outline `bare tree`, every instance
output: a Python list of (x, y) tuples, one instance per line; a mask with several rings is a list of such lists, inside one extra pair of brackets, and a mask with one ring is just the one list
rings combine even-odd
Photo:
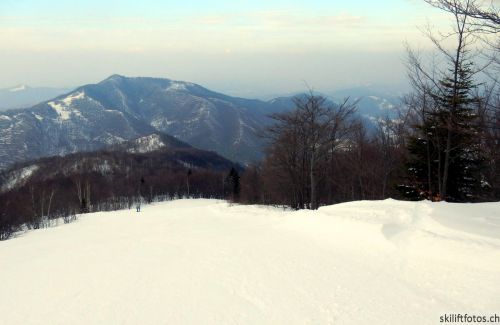
[(270, 117), (276, 122), (272, 127), (268, 128), (267, 133), (271, 140), (270, 157), (275, 163), (276, 172), (280, 173), (293, 191), (290, 195), (293, 207), (300, 208), (308, 207), (312, 209), (317, 209), (319, 200), (317, 194), (318, 180), (322, 178), (325, 164), (330, 158), (349, 128), (347, 127), (349, 119), (355, 111), (355, 103), (350, 103), (348, 98), (338, 105), (330, 105), (324, 96), (315, 96), (311, 90), (307, 95), (294, 98), (295, 110), (285, 113), (275, 114)]
[(467, 0), (423, 0), (433, 6), (451, 13), (469, 17), (472, 21), (469, 23), (473, 26), (475, 26), (477, 31), (492, 33), (496, 33), (500, 32), (500, 9), (495, 4), (494, 0), (489, 1)]
[(85, 213), (90, 212), (90, 208), (91, 204), (90, 199), (91, 192), (91, 188), (90, 183), (88, 179), (84, 181), (83, 181), (81, 177), (78, 177), (73, 179), (73, 181), (80, 206), (80, 211), (81, 213)]

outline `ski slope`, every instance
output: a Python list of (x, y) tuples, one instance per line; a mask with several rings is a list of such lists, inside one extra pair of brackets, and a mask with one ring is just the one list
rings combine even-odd
[(485, 314), (500, 313), (500, 203), (473, 204), (385, 201), (362, 201), (324, 207), (316, 211), (288, 211), (267, 207), (229, 205), (217, 200), (180, 200), (146, 206), (138, 214), (133, 210), (88, 214), (71, 224), (29, 232), (11, 240), (0, 242), (0, 323), (9, 324), (437, 324), (441, 315), (452, 313)]

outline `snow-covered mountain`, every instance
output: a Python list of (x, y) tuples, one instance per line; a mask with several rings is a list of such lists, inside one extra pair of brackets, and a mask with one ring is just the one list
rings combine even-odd
[(68, 92), (71, 89), (63, 88), (41, 87), (32, 87), (22, 84), (10, 88), (0, 89), (0, 111), (3, 110), (26, 107), (34, 105), (38, 103), (55, 97)]
[(399, 118), (397, 110), (403, 106), (402, 100), (403, 90), (397, 90), (392, 88), (380, 87), (366, 85), (336, 90), (328, 92), (327, 96), (335, 101), (340, 101), (344, 98), (348, 97), (352, 100), (357, 102), (357, 112), (367, 128), (371, 129), (377, 126), (377, 121), (387, 118), (394, 119)]
[(169, 134), (198, 148), (215, 151), (232, 160), (247, 162), (261, 157), (261, 139), (257, 136), (258, 130), (269, 120), (266, 116), (272, 104), (266, 102), (232, 97), (217, 93), (192, 83), (152, 78), (130, 78), (115, 75), (97, 84), (87, 85), (49, 101), (43, 102), (28, 109), (8, 111), (0, 114), (0, 168), (16, 162), (51, 155), (61, 155), (73, 152), (93, 150), (159, 131)]

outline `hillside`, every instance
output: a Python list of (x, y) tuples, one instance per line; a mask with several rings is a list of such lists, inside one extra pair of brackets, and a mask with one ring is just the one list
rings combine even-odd
[(279, 324), (435, 324), (446, 313), (467, 313), (477, 315), (489, 315), (500, 310), (498, 296), (500, 265), (500, 204), (457, 204), (395, 201), (355, 202), (324, 207), (316, 211), (284, 211), (280, 209), (252, 206), (229, 206), (226, 202), (211, 200), (179, 200), (142, 207), (141, 213), (130, 210), (84, 215), (71, 224), (31, 232), (0, 244), (0, 278), (3, 282), (0, 292), (0, 313), (4, 323), (15, 324)]
[(127, 141), (111, 146), (99, 151), (84, 152), (60, 156), (47, 157), (18, 164), (0, 173), (0, 193), (20, 188), (29, 183), (33, 184), (74, 178), (94, 173), (97, 177), (117, 178), (132, 174), (135, 178), (162, 172), (175, 171), (188, 168), (227, 172), (232, 167), (241, 168), (235, 163), (220, 156), (215, 153), (194, 148), (189, 145), (170, 136), (159, 133), (152, 134)]

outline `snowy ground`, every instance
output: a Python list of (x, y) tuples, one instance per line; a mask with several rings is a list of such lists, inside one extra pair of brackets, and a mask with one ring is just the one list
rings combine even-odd
[(212, 200), (181, 200), (144, 207), (140, 214), (132, 210), (85, 215), (75, 223), (31, 232), (0, 244), (0, 323), (11, 324), (438, 324), (440, 315), (447, 313), (500, 314), (500, 203), (465, 205), (421, 202), (415, 203), (394, 201), (356, 202), (322, 208), (318, 211), (285, 212), (274, 208), (229, 205), (224, 202)]

